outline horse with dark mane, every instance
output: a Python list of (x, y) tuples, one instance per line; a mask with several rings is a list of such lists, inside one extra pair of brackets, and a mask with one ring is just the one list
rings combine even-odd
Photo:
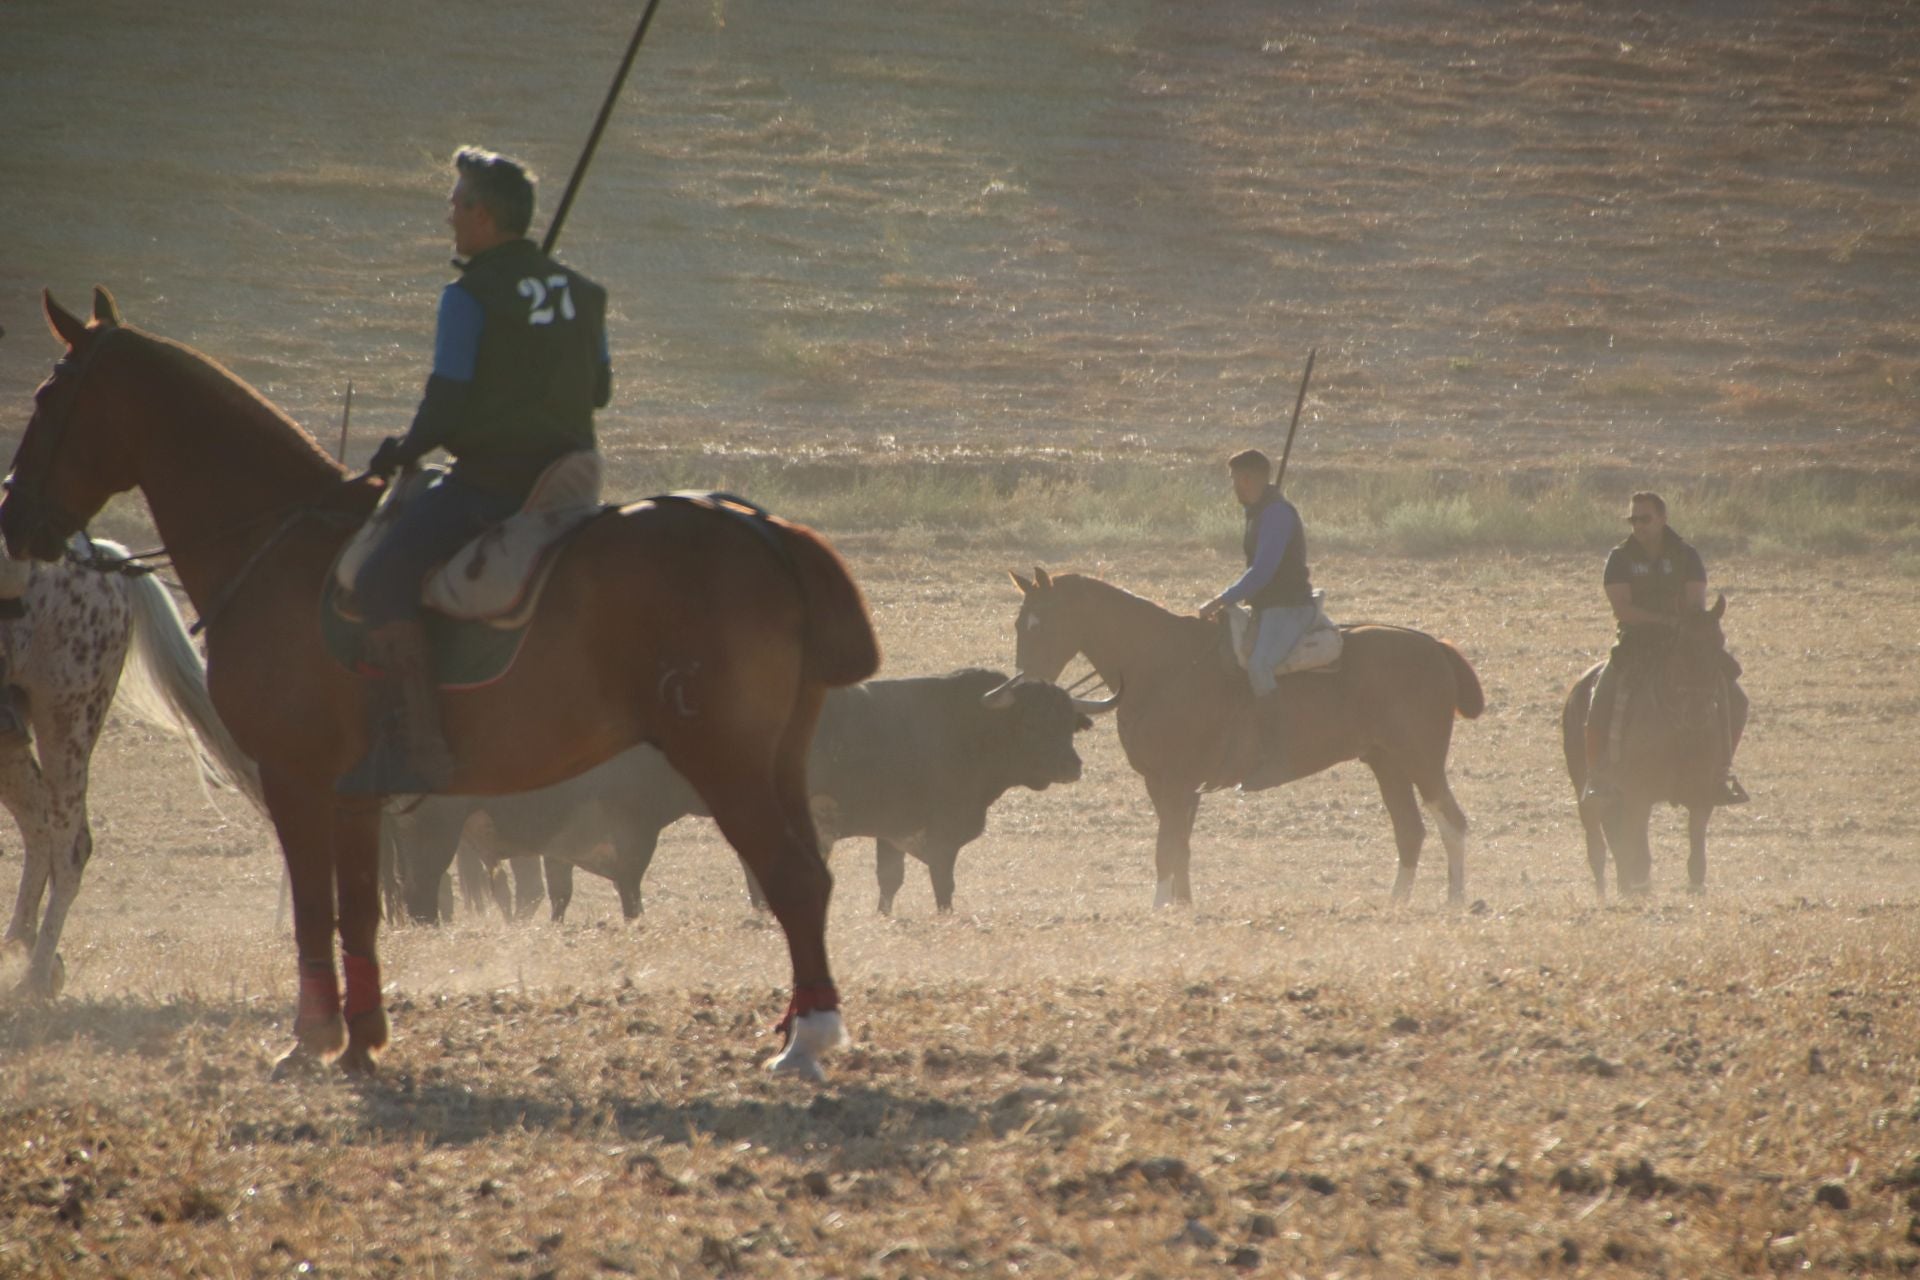
[[(1222, 625), (1180, 614), (1095, 578), (1036, 570), (1032, 580), (1012, 575), (1024, 598), (1016, 623), (1016, 669), (1036, 679), (1055, 680), (1076, 655), (1084, 655), (1108, 687), (1118, 692), (1117, 728), (1128, 762), (1142, 775), (1158, 818), (1156, 906), (1191, 903), (1190, 840), (1201, 792), (1236, 784), (1245, 774), (1258, 747), (1245, 674), (1227, 657)], [(1445, 771), (1454, 717), (1476, 718), (1485, 707), (1483, 692), (1471, 664), (1451, 645), (1413, 629), (1367, 624), (1344, 627), (1344, 646), (1337, 666), (1282, 676), (1280, 697), (1286, 710), (1285, 779), (1301, 778), (1354, 758), (1372, 770), (1393, 824), (1400, 861), (1392, 898), (1408, 898), (1424, 840), (1423, 803), (1435, 818), (1448, 854), (1448, 900), (1463, 902), (1466, 817), (1451, 792)]]
[[(1667, 803), (1686, 808), (1689, 820), (1689, 888), (1697, 894), (1706, 888), (1706, 829), (1747, 717), (1747, 699), (1729, 675), (1722, 620), (1726, 602), (1723, 594), (1710, 609), (1683, 609), (1673, 636), (1634, 683), (1624, 713), (1614, 777), (1617, 793), (1609, 805), (1582, 805), (1581, 816), (1596, 893), (1605, 897), (1607, 850), (1612, 849), (1619, 893), (1647, 893), (1651, 887), (1650, 817), (1655, 804)], [(1573, 685), (1562, 709), (1563, 745), (1568, 773), (1577, 798), (1585, 787), (1587, 767), (1584, 728), (1593, 688), (1605, 664), (1596, 663)]]
[[(375, 477), (348, 478), (305, 432), (239, 379), (192, 349), (122, 325), (111, 296), (97, 289), (90, 323), (44, 299), (49, 325), (68, 350), (38, 392), (0, 518), (9, 551), (51, 560), (114, 493), (138, 488), (206, 631), (208, 689), (235, 740), (255, 761), (290, 874), (301, 981), (295, 1040), (283, 1067), (334, 1058), (349, 1072), (367, 1072), (389, 1038), (377, 960), (379, 797), (338, 796), (333, 783), (365, 753), (369, 736), (358, 677), (333, 658), (322, 640), (322, 588), (347, 537), (367, 518), (383, 489)], [(700, 795), (764, 891), (789, 943), (794, 986), (775, 1069), (818, 1076), (818, 1055), (845, 1037), (824, 939), (831, 878), (817, 846), (806, 786), (807, 749), (826, 689), (870, 676), (880, 657), (864, 601), (835, 552), (810, 529), (714, 501), (652, 500), (606, 511), (582, 526), (560, 552), (514, 664), (495, 682), (443, 694), (444, 727), (455, 758), (450, 793), (497, 794), (550, 785), (641, 741), (653, 742)], [(336, 919), (345, 979), (343, 999), (333, 951)]]

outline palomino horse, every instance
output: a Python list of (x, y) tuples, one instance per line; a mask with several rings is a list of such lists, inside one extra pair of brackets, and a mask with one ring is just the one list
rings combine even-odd
[[(1703, 893), (1706, 881), (1706, 830), (1722, 780), (1730, 766), (1732, 747), (1744, 730), (1748, 709), (1746, 697), (1728, 674), (1722, 619), (1726, 603), (1723, 594), (1710, 609), (1684, 611), (1672, 640), (1636, 681), (1626, 708), (1614, 777), (1620, 794), (1604, 813), (1584, 805), (1581, 816), (1596, 894), (1605, 897), (1608, 847), (1612, 848), (1619, 892), (1641, 894), (1651, 891), (1650, 817), (1654, 805), (1664, 802), (1687, 808), (1689, 822), (1689, 889)], [(1573, 685), (1562, 711), (1563, 745), (1568, 773), (1578, 797), (1586, 785), (1585, 719), (1603, 664), (1595, 664)], [(1722, 717), (1722, 698), (1728, 699), (1726, 719)]]
[[(1036, 570), (1032, 580), (1012, 575), (1025, 598), (1016, 620), (1016, 666), (1026, 676), (1052, 681), (1081, 653), (1119, 698), (1116, 727), (1129, 763), (1142, 776), (1158, 818), (1156, 906), (1191, 903), (1190, 841), (1201, 792), (1237, 783), (1256, 749), (1246, 676), (1225, 655), (1221, 626), (1182, 615), (1095, 578)], [(1284, 754), (1288, 781), (1358, 758), (1373, 771), (1392, 821), (1400, 859), (1392, 897), (1403, 901), (1410, 892), (1424, 837), (1421, 802), (1434, 814), (1448, 853), (1448, 900), (1463, 902), (1466, 817), (1451, 793), (1445, 770), (1454, 717), (1477, 718), (1485, 699), (1473, 669), (1452, 645), (1411, 629), (1361, 624), (1344, 628), (1344, 647), (1337, 667), (1285, 676), (1279, 686), (1285, 712)]]
[[(117, 492), (138, 488), (206, 631), (208, 684), (216, 707), (242, 749), (258, 763), (265, 797), (290, 873), (301, 984), (294, 1040), (281, 1069), (338, 1058), (343, 1071), (367, 1073), (389, 1038), (377, 961), (379, 799), (336, 796), (334, 783), (366, 750), (368, 734), (360, 679), (329, 656), (320, 627), (323, 584), (345, 539), (369, 514), (383, 487), (376, 477), (349, 478), (301, 429), (246, 384), (192, 349), (122, 325), (110, 295), (97, 288), (87, 324), (45, 298), (47, 321), (68, 350), (39, 391), (0, 514), (0, 529), (13, 552), (48, 559)], [(818, 1076), (818, 1054), (845, 1038), (824, 939), (831, 879), (817, 847), (805, 780), (807, 749), (825, 689), (871, 675), (880, 657), (864, 601), (837, 555), (811, 530), (714, 501), (656, 500), (609, 511), (584, 525), (561, 552), (514, 666), (493, 684), (445, 693), (441, 707), (455, 765), (449, 792), (490, 795), (550, 785), (643, 740), (655, 743), (701, 795), (739, 855), (763, 885), (789, 945), (794, 986), (775, 1069)], [(334, 959), (336, 919), (345, 980), (344, 1001)]]
[(120, 707), (152, 727), (185, 737), (192, 743), (204, 782), (237, 788), (259, 803), (258, 777), (212, 710), (198, 653), (169, 594), (152, 576), (116, 571), (127, 562), (125, 548), (101, 540), (52, 564), (35, 566), (24, 597), (25, 617), (0, 624), (0, 640), (10, 660), (10, 683), (22, 696), (33, 740), (0, 750), (0, 801), (13, 816), (25, 846), (21, 883), (4, 945), (29, 952), (18, 992), (47, 999), (57, 994), (65, 977), (57, 946), (93, 847), (86, 802), (92, 752), (118, 688)]

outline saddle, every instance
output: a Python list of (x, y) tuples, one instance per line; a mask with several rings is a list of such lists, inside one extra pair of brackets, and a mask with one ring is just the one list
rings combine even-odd
[[(587, 450), (562, 455), (541, 474), (519, 512), (469, 542), (426, 578), (421, 599), (428, 609), (450, 619), (513, 630), (529, 621), (562, 542), (605, 508), (600, 500), (604, 464), (597, 451)], [(387, 533), (406, 502), (445, 469), (421, 468), (389, 490), (365, 525), (349, 541), (336, 562), (334, 579), (341, 592), (349, 594), (362, 566)]]
[[(1275, 668), (1274, 675), (1279, 676), (1331, 666), (1337, 662), (1343, 649), (1343, 633), (1327, 616), (1323, 608), (1324, 591), (1315, 589), (1312, 593), (1315, 615), (1313, 621)], [(1250, 659), (1255, 636), (1254, 619), (1250, 610), (1239, 604), (1226, 609), (1234, 659), (1244, 671)]]

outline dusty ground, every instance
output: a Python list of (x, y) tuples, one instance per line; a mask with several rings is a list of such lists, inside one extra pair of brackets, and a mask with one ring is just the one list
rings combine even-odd
[[(267, 1082), (292, 1012), (293, 968), (269, 837), (251, 812), (205, 802), (178, 747), (116, 721), (97, 755), (95, 861), (66, 937), (67, 993), (53, 1006), (0, 1009), (0, 1275), (1183, 1275), (1235, 1266), (1270, 1275), (1904, 1273), (1920, 1267), (1916, 797), (1917, 603), (1910, 559), (1715, 557), (1756, 714), (1740, 763), (1755, 804), (1714, 818), (1707, 896), (1685, 895), (1679, 816), (1661, 815), (1651, 900), (1596, 906), (1558, 753), (1558, 703), (1607, 634), (1592, 556), (1316, 557), (1336, 615), (1409, 623), (1456, 640), (1481, 673), (1490, 710), (1455, 734), (1453, 785), (1473, 821), (1467, 914), (1448, 910), (1431, 864), (1407, 910), (1386, 907), (1392, 844), (1368, 776), (1349, 767), (1261, 798), (1210, 797), (1196, 832), (1195, 911), (1152, 914), (1149, 808), (1105, 726), (1086, 736), (1081, 784), (1007, 799), (959, 866), (958, 914), (939, 920), (916, 868), (892, 922), (872, 915), (871, 852), (843, 845), (831, 941), (857, 1043), (820, 1091), (763, 1079), (785, 978), (779, 934), (747, 914), (729, 852), (698, 822), (667, 832), (639, 928), (622, 927), (611, 887), (582, 880), (567, 928), (472, 922), (386, 935), (396, 1042), (375, 1084)], [(667, 2), (564, 241), (568, 258), (614, 287), (617, 399), (601, 424), (617, 482), (661, 450), (806, 459), (1120, 457), (1187, 469), (1247, 442), (1274, 447), (1306, 347), (1322, 349), (1296, 466), (1710, 479), (1756, 468), (1914, 477), (1920, 44), (1909, 5), (1843, 0), (1811, 5), (1341, 4), (776, 5)], [(444, 275), (444, 156), (478, 140), (531, 157), (555, 198), (634, 14), (604, 6), (561, 22), (516, 6), (167, 7), (22, 1), (0, 10), (0, 399), (15, 430), (50, 359), (35, 297), (113, 285), (131, 321), (216, 354), (333, 444), (344, 386), (355, 383), (353, 458), (408, 420)], [(893, 675), (1009, 660), (1018, 546), (903, 529), (838, 538), (872, 599)], [(1229, 572), (1222, 548), (1171, 542), (1127, 557), (1094, 543), (1052, 562), (1191, 608)], [(139, 542), (145, 515), (125, 502), (101, 526)]]
[[(1555, 608), (1571, 564), (1325, 563), (1346, 613), (1402, 618), (1458, 640), (1482, 674), (1491, 708), (1455, 735), (1454, 786), (1476, 825), (1468, 864), (1473, 913), (1448, 911), (1434, 866), (1407, 910), (1390, 910), (1391, 838), (1367, 777), (1349, 767), (1261, 798), (1212, 797), (1199, 821), (1194, 912), (1151, 912), (1151, 818), (1106, 726), (1082, 738), (1089, 774), (1073, 787), (1009, 796), (961, 863), (957, 915), (940, 920), (916, 868), (892, 922), (872, 914), (871, 852), (842, 845), (831, 941), (857, 1043), (822, 1090), (763, 1080), (785, 967), (779, 933), (747, 914), (730, 853), (704, 822), (670, 828), (648, 884), (648, 916), (628, 930), (604, 881), (582, 880), (567, 927), (476, 922), (387, 933), (396, 1042), (375, 1085), (267, 1083), (292, 1010), (291, 947), (273, 915), (277, 871), (263, 827), (229, 803), (216, 813), (196, 793), (183, 755), (141, 729), (114, 727), (100, 750), (99, 852), (66, 941), (67, 996), (0, 1019), (0, 1089), (10, 1141), (0, 1159), (0, 1269), (25, 1274), (330, 1270), (355, 1274), (870, 1273), (1184, 1274), (1235, 1257), (1278, 1274), (1397, 1274), (1431, 1266), (1509, 1275), (1586, 1268), (1701, 1276), (1799, 1265), (1876, 1274), (1917, 1264), (1907, 1199), (1916, 1182), (1916, 871), (1908, 822), (1911, 697), (1861, 680), (1910, 649), (1920, 610), (1905, 579), (1849, 574), (1824, 637), (1806, 637), (1791, 567), (1727, 564), (1730, 628), (1761, 711), (1742, 753), (1755, 804), (1715, 817), (1707, 897), (1685, 894), (1680, 816), (1662, 815), (1652, 900), (1596, 906), (1558, 756), (1557, 701), (1593, 645), (1595, 608)], [(859, 563), (897, 671), (1005, 660), (1016, 599), (993, 561), (917, 562)], [(1078, 562), (1168, 599), (1218, 571), (1211, 556), (1168, 554), (1137, 565)]]

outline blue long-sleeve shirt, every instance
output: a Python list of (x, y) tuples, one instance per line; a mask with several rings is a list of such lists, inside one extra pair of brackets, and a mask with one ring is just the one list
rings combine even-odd
[(1219, 597), (1224, 604), (1232, 604), (1247, 600), (1270, 582), (1279, 568), (1288, 546), (1300, 528), (1298, 513), (1292, 504), (1281, 498), (1268, 504), (1261, 514), (1257, 530), (1256, 548), (1253, 560), (1244, 573)]

